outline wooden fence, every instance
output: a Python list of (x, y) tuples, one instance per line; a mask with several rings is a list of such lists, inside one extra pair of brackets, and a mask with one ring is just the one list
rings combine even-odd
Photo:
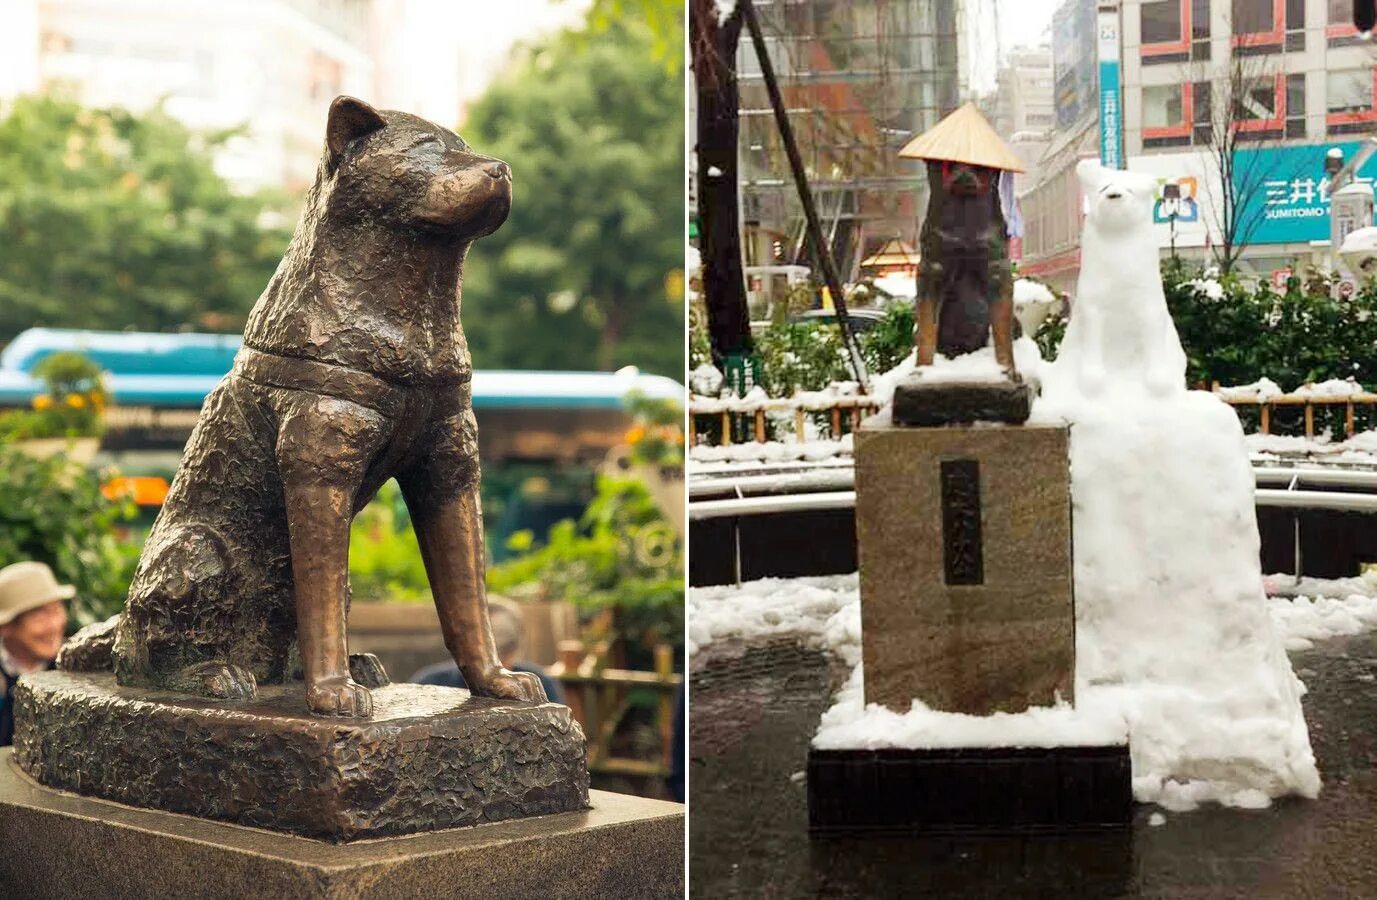
[[(879, 409), (880, 403), (872, 396), (839, 396), (824, 403), (802, 401), (792, 398), (780, 398), (750, 403), (699, 399), (691, 400), (689, 408), (693, 429), (696, 434), (700, 419), (719, 419), (721, 429), (721, 445), (733, 444), (733, 428), (761, 444), (768, 440), (767, 413), (784, 411), (792, 414), (794, 421), (794, 442), (804, 441), (806, 419), (810, 413), (825, 413), (825, 423), (829, 429), (828, 438), (839, 439), (847, 430), (855, 431), (863, 417)], [(850, 428), (844, 430), (844, 422)]]
[(1269, 396), (1264, 398), (1248, 397), (1232, 397), (1222, 393), (1216, 384), (1215, 393), (1236, 409), (1257, 408), (1260, 416), (1259, 431), (1264, 434), (1271, 434), (1273, 411), (1279, 408), (1303, 407), (1305, 437), (1309, 439), (1315, 436), (1315, 408), (1320, 407), (1325, 408), (1344, 407), (1345, 437), (1352, 437), (1356, 431), (1356, 409), (1361, 407), (1370, 412), (1377, 408), (1377, 394), (1365, 392), (1351, 395), (1337, 396), (1286, 394)]
[[(592, 773), (664, 779), (671, 773), (674, 753), (682, 750), (675, 745), (673, 731), (675, 697), (683, 676), (674, 671), (674, 649), (666, 643), (655, 647), (655, 672), (637, 671), (605, 667), (607, 645), (599, 645), (590, 652), (580, 640), (560, 641), (558, 660), (547, 672), (563, 685), (569, 707), (584, 729), (588, 744), (588, 768)], [(613, 739), (632, 707), (632, 692), (645, 689), (657, 692), (656, 723), (659, 739), (659, 754), (652, 760), (614, 755)]]

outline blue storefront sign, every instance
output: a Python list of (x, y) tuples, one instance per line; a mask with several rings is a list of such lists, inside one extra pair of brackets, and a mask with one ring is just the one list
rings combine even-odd
[(1100, 8), (1098, 15), (1098, 46), (1100, 163), (1107, 168), (1124, 168), (1122, 136), (1122, 111), (1120, 83), (1119, 13), (1117, 8)]
[[(1238, 240), (1251, 244), (1298, 243), (1329, 239), (1329, 180), (1324, 170), (1324, 160), (1328, 150), (1337, 146), (1348, 160), (1358, 149), (1361, 143), (1354, 141), (1296, 146), (1240, 149), (1235, 153), (1233, 181), (1238, 204)], [(1357, 182), (1372, 184), (1377, 172), (1377, 158), (1373, 158), (1358, 173)]]

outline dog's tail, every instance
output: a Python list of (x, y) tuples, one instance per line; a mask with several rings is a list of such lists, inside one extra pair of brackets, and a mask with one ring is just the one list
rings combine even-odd
[(76, 632), (60, 649), (56, 662), (58, 669), (65, 671), (83, 672), (110, 671), (114, 668), (112, 654), (116, 629), (121, 616), (117, 614), (107, 620), (89, 625)]

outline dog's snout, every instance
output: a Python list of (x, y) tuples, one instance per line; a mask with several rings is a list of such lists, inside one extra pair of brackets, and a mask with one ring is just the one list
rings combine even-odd
[(498, 161), (494, 161), (484, 166), (485, 170), (492, 178), (502, 180), (510, 180), (511, 176), (510, 167), (504, 162)]

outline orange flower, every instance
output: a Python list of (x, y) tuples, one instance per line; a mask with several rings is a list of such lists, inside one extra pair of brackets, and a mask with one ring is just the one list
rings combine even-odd
[(624, 439), (626, 443), (634, 445), (644, 439), (647, 431), (643, 425), (638, 424), (629, 429), (625, 434)]
[(70, 407), (74, 409), (79, 409), (84, 407), (87, 402), (85, 398), (77, 394), (68, 394), (65, 399), (65, 403)]
[(53, 403), (53, 398), (45, 394), (34, 396), (32, 401), (32, 405), (35, 410), (43, 411), (52, 407)]

